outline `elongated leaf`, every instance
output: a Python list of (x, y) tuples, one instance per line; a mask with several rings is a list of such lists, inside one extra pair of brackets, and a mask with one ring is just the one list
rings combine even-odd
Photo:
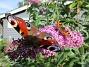
[(37, 18), (35, 21), (35, 26), (39, 27), (38, 26), (38, 25), (41, 20), (45, 20), (45, 17), (39, 17), (41, 18)]
[(71, 48), (73, 49), (71, 50), (75, 55), (79, 55), (79, 50), (75, 48)]
[(48, 6), (49, 8), (53, 8), (53, 10), (56, 6), (54, 4), (50, 3)]
[(74, 12), (71, 12), (71, 14), (70, 14), (72, 18), (78, 13)]
[(81, 6), (82, 6), (83, 3), (82, 0), (78, 0), (78, 5)]
[(70, 9), (74, 8), (77, 4), (78, 3), (74, 2), (70, 4), (69, 7)]
[(69, 61), (63, 66), (66, 67), (73, 67), (73, 66), (75, 63), (76, 62), (80, 59), (77, 58), (73, 58), (69, 59)]
[(89, 4), (85, 6), (85, 7), (89, 8)]
[(84, 47), (82, 45), (80, 49), (79, 47), (79, 51), (82, 56), (84, 53)]
[(89, 62), (89, 53), (85, 60), (88, 62)]
[(84, 43), (83, 46), (85, 48), (89, 48), (89, 45)]
[(81, 30), (81, 32), (83, 32), (85, 38), (87, 39), (89, 35), (87, 31), (85, 30)]
[(58, 65), (69, 55), (72, 53), (68, 50), (65, 50), (62, 55), (59, 59)]

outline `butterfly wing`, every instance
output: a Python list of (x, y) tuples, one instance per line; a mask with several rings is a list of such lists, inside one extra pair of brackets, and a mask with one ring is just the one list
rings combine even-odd
[(56, 45), (56, 44), (55, 40), (51, 40), (53, 39), (49, 40), (42, 40), (36, 43), (42, 48), (47, 49), (53, 51), (58, 52), (62, 51), (60, 47)]
[(60, 52), (61, 48), (60, 50), (60, 47), (57, 46), (55, 40), (52, 39), (48, 40), (42, 40), (49, 35), (45, 34), (47, 33), (42, 32), (42, 33), (38, 35), (36, 34), (38, 30), (38, 28), (37, 28), (33, 25), (29, 25), (31, 24), (27, 23), (21, 18), (13, 16), (9, 13), (10, 14), (6, 14), (7, 19), (12, 26), (14, 27), (17, 32), (25, 38), (29, 40), (27, 41), (30, 41), (30, 43), (35, 44), (35, 43), (42, 48), (50, 50), (57, 52)]
[(9, 22), (14, 28), (18, 33), (24, 37), (28, 35), (28, 32), (26, 24), (23, 19), (20, 19), (15, 17), (10, 14), (7, 13), (6, 15), (7, 19)]
[(58, 20), (56, 20), (58, 29), (60, 29), (62, 26), (62, 22), (61, 24), (60, 20), (56, 19)]
[(67, 30), (63, 30), (62, 33), (70, 37), (71, 37), (71, 35)]
[(57, 26), (61, 33), (67, 36), (71, 37), (71, 35), (65, 28), (64, 26), (63, 28), (62, 22), (61, 24), (60, 20), (57, 19)]

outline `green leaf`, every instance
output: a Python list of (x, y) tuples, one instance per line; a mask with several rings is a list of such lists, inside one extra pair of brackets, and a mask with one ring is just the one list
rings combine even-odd
[(89, 4), (85, 6), (85, 7), (89, 8)]
[(29, 7), (27, 10), (28, 14), (30, 11), (31, 15), (33, 11), (32, 8), (33, 7)]
[(70, 58), (68, 62), (63, 66), (66, 67), (73, 67), (73, 66), (75, 63), (76, 62), (80, 59), (76, 58)]
[(75, 48), (71, 48), (73, 49), (71, 50), (75, 55), (79, 55), (79, 50)]
[(40, 17), (36, 19), (35, 22), (35, 26), (39, 27), (38, 26), (39, 22), (41, 22), (41, 20), (45, 20), (45, 17)]
[(40, 5), (36, 3), (32, 3), (34, 4), (31, 4), (32, 9), (34, 7), (38, 7)]
[(84, 47), (82, 45), (79, 49), (80, 54), (83, 55), (84, 53)]
[(82, 0), (78, 0), (78, 5), (80, 6), (84, 5), (83, 4)]
[(11, 67), (10, 64), (7, 64), (7, 67)]
[(85, 60), (88, 62), (89, 62), (89, 53)]
[(70, 51), (68, 50), (64, 50), (63, 54), (61, 56), (58, 60), (59, 60), (58, 62), (58, 66), (61, 62), (63, 62), (64, 59), (69, 55), (70, 55)]
[(70, 4), (69, 7), (70, 9), (74, 8), (77, 4), (78, 3), (74, 2)]
[(71, 14), (70, 14), (72, 18), (78, 13), (74, 12), (71, 12)]
[(82, 30), (80, 31), (84, 34), (82, 35), (87, 39), (89, 35), (87, 31), (86, 30)]
[(60, 15), (59, 8), (55, 8), (56, 17), (59, 18)]
[[(89, 15), (86, 15), (85, 18), (86, 21), (89, 21)], [(88, 12), (89, 12), (89, 11), (88, 10)]]
[[(89, 45), (84, 43), (83, 45), (84, 49), (88, 49), (89, 47)], [(88, 40), (89, 42), (89, 39)]]
[(49, 8), (53, 8), (53, 10), (56, 6), (54, 4), (50, 3), (48, 6)]
[(89, 27), (89, 25), (87, 24), (82, 25), (87, 28)]
[(48, 62), (46, 63), (46, 67), (50, 67), (50, 64), (52, 63)]

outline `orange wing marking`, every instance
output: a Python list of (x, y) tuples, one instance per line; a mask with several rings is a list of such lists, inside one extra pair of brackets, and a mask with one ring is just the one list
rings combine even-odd
[(60, 20), (57, 19), (56, 22), (57, 20), (57, 25), (58, 29), (62, 32), (61, 33), (70, 37), (71, 37), (70, 33), (66, 30), (65, 31), (65, 27), (63, 27), (62, 22), (61, 24)]

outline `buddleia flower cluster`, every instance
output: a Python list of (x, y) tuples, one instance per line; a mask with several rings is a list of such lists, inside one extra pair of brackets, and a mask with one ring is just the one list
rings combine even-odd
[(38, 56), (39, 56), (40, 53), (44, 54), (44, 57), (54, 56), (56, 53), (52, 51), (41, 48), (36, 44), (34, 43), (39, 40), (37, 37), (33, 36), (29, 36), (25, 38), (23, 38), (16, 40), (13, 39), (12, 43), (4, 48), (5, 55), (7, 55), (10, 59), (15, 61), (20, 59), (21, 58), (27, 58), (34, 59)]
[(11, 44), (8, 46), (4, 48), (5, 54), (5, 55), (9, 55), (7, 56), (12, 60), (17, 60), (21, 58), (26, 58), (30, 57), (31, 59), (36, 58), (38, 54), (42, 51), (39, 47), (30, 45), (26, 39), (22, 38), (21, 39), (15, 40), (13, 40)]
[(81, 47), (84, 40), (84, 38), (80, 32), (76, 32), (70, 31), (72, 30), (67, 27), (65, 27), (65, 31), (66, 30), (70, 33), (71, 37), (67, 36), (68, 35), (62, 34), (62, 32), (56, 27), (58, 26), (52, 25), (49, 26), (47, 26), (44, 28), (39, 29), (38, 33), (36, 34), (40, 34), (41, 32), (45, 32), (53, 36), (53, 37), (58, 43), (60, 47), (65, 47), (63, 48), (68, 47), (78, 48)]

